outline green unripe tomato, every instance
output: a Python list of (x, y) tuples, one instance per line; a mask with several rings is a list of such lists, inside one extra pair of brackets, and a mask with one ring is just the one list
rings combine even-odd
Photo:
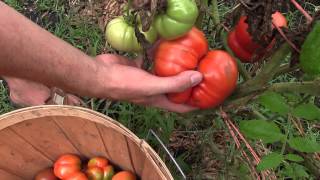
[(167, 0), (167, 7), (166, 12), (163, 13), (156, 16), (155, 23), (156, 28), (159, 34), (165, 39), (175, 39), (184, 35), (192, 28), (195, 23), (199, 13), (198, 10), (197, 6), (194, 0)]
[[(142, 50), (142, 48), (137, 39), (135, 35), (134, 27), (128, 24), (122, 16), (120, 16), (110, 21), (107, 25), (105, 34), (107, 42), (111, 45), (111, 47), (117, 50), (127, 52), (138, 52)], [(140, 24), (139, 28), (141, 33), (142, 32), (148, 41), (148, 42), (153, 43), (157, 38), (157, 33), (156, 29), (152, 26), (150, 27), (149, 31), (145, 32), (142, 31), (142, 27)]]

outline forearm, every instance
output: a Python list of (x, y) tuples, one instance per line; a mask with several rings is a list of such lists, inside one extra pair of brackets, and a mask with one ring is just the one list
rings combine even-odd
[(97, 92), (91, 91), (93, 90), (88, 91), (89, 87), (97, 87), (97, 85), (103, 85), (97, 77), (99, 68), (94, 60), (79, 50), (52, 35), (48, 32), (41, 28), (1, 2), (0, 3), (0, 75), (14, 76), (40, 82), (49, 86), (59, 86), (59, 87), (82, 95), (95, 96), (100, 96), (97, 88)]

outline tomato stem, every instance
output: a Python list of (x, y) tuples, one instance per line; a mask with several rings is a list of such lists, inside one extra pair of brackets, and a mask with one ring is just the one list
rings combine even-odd
[(208, 7), (208, 0), (201, 0), (200, 5), (200, 13), (195, 24), (197, 28), (202, 29), (202, 25), (203, 19), (207, 11)]
[(298, 49), (296, 45), (288, 39), (288, 38), (283, 31), (279, 26), (277, 26), (272, 22), (273, 25), (277, 30), (280, 34), (292, 48), (299, 53), (300, 53), (300, 49)]
[(295, 1), (297, 0), (291, 0), (291, 3), (305, 16), (309, 24), (313, 21), (313, 18), (302, 8), (300, 4)]
[(288, 55), (291, 51), (291, 50), (290, 46), (286, 43), (285, 43), (275, 52), (271, 58), (262, 69), (258, 75), (239, 86), (236, 92), (235, 92), (237, 97), (242, 97), (248, 95), (253, 92), (259, 91), (259, 90), (263, 89), (263, 86), (267, 84), (274, 76), (278, 71), (282, 62)]
[(212, 0), (212, 15), (211, 15), (213, 19), (213, 24), (216, 25), (220, 24), (220, 17), (218, 8), (218, 4), (217, 0)]
[(276, 92), (288, 92), (301, 93), (305, 93), (310, 95), (319, 96), (320, 96), (320, 80), (313, 80), (315, 81), (297, 82), (285, 82), (272, 84), (268, 89)]

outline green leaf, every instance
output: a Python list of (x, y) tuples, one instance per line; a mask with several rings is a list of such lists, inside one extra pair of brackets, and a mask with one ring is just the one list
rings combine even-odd
[(289, 142), (290, 147), (301, 152), (310, 153), (316, 152), (320, 152), (320, 144), (314, 140), (308, 137), (297, 137), (289, 139), (288, 144)]
[(282, 155), (278, 153), (271, 153), (263, 157), (259, 164), (258, 163), (257, 170), (261, 171), (274, 168), (278, 167), (284, 159), (283, 155)]
[(310, 104), (304, 104), (300, 105), (293, 110), (293, 115), (297, 117), (303, 118), (307, 120), (319, 120), (320, 116), (320, 109), (313, 104), (309, 103)]
[(284, 134), (282, 134), (279, 128), (274, 122), (262, 120), (251, 120), (247, 121), (241, 121), (240, 124), (240, 131), (244, 133), (246, 137), (256, 140), (260, 140), (260, 139), (265, 143), (272, 143), (281, 140), (285, 137)]
[(306, 168), (304, 166), (294, 163), (292, 164), (295, 174), (297, 175), (295, 176), (299, 178), (304, 177), (309, 177), (309, 175), (306, 171)]
[(286, 156), (285, 154), (285, 159), (296, 162), (301, 162), (305, 160), (300, 156), (295, 154), (287, 154)]
[(317, 21), (314, 26), (312, 30), (308, 35), (305, 41), (302, 46), (300, 56), (300, 65), (303, 71), (307, 73), (312, 75), (316, 75), (320, 74), (320, 53), (319, 49), (320, 45), (320, 22), (318, 21)]
[(287, 103), (284, 97), (277, 93), (269, 91), (265, 93), (259, 98), (260, 104), (269, 109), (273, 112), (279, 113), (281, 115), (285, 115), (289, 112), (290, 108), (287, 104)]
[(304, 166), (294, 163), (290, 163), (292, 164), (288, 164), (285, 168), (283, 172), (284, 174), (285, 175), (289, 177), (294, 179), (299, 178), (308, 178), (309, 176), (310, 175), (306, 172), (306, 168)]

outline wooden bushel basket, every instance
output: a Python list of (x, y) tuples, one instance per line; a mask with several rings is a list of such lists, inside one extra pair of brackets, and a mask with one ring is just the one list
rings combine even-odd
[(95, 156), (103, 156), (109, 159), (111, 163), (124, 170), (129, 170), (137, 174), (143, 180), (172, 180), (173, 178), (168, 169), (163, 162), (155, 152), (144, 140), (140, 139), (129, 130), (117, 122), (106, 116), (88, 109), (68, 106), (40, 106), (17, 110), (0, 116), (0, 180), (18, 180), (25, 179), (29, 180), (33, 179), (37, 172), (48, 167), (52, 166), (54, 161), (61, 155), (67, 153), (77, 154), (84, 158), (89, 158)]

